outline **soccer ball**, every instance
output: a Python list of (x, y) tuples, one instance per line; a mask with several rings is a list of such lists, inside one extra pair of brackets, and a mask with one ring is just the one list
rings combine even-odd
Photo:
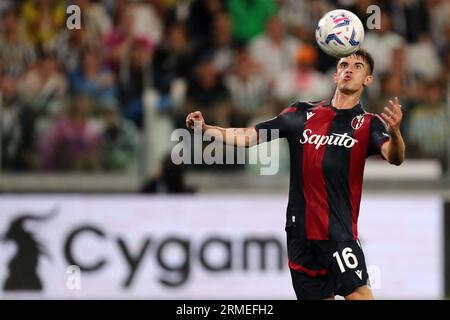
[(358, 50), (364, 38), (364, 28), (360, 19), (354, 14), (347, 10), (339, 9), (337, 10), (329, 11), (321, 18), (315, 32), (316, 41), (320, 48), (327, 54), (337, 58), (351, 55)]

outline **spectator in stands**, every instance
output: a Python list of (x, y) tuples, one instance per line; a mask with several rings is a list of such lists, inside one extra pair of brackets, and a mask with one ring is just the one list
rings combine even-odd
[(415, 101), (419, 99), (423, 93), (421, 89), (421, 79), (417, 73), (410, 69), (407, 56), (407, 49), (404, 45), (396, 48), (392, 52), (392, 58), (390, 65), (389, 72), (381, 76), (380, 80), (385, 79), (388, 83), (384, 85), (389, 86), (389, 91), (395, 94), (406, 103), (405, 99)]
[(262, 67), (264, 75), (271, 84), (280, 73), (293, 69), (295, 65), (295, 57), (300, 45), (298, 40), (285, 34), (281, 20), (278, 17), (274, 16), (268, 20), (265, 33), (255, 38), (251, 43), (249, 49), (252, 56)]
[(218, 14), (224, 11), (224, 0), (204, 0), (202, 1), (193, 1), (190, 7), (189, 12), (187, 24), (188, 26), (189, 34), (192, 40), (198, 45), (204, 46), (214, 35), (213, 29), (217, 19)]
[(230, 71), (233, 61), (235, 51), (238, 47), (232, 37), (232, 26), (230, 17), (225, 13), (216, 14), (212, 27), (212, 35), (200, 49), (199, 55), (203, 55), (207, 54), (210, 55), (217, 70), (222, 74), (224, 74)]
[(160, 99), (158, 105), (158, 110), (165, 110), (173, 108), (173, 103), (170, 99), (170, 93), (174, 84), (181, 79), (186, 81), (191, 78), (191, 72), (194, 61), (194, 49), (187, 36), (186, 27), (182, 24), (177, 24), (170, 25), (166, 31), (167, 33), (165, 40), (155, 53), (152, 66), (153, 72), (153, 82), (160, 95)]
[(6, 171), (19, 169), (20, 155), (23, 133), (23, 129), (21, 124), (20, 115), (22, 111), (22, 106), (17, 93), (17, 85), (14, 77), (6, 75), (0, 79), (0, 87), (2, 95), (2, 104), (0, 104), (0, 111), (1, 115), (0, 120), (1, 154), (1, 158), (2, 170)]
[(163, 37), (163, 23), (153, 3), (156, 1), (142, 0), (136, 0), (132, 1), (124, 1), (126, 4), (126, 8), (130, 8), (129, 9), (133, 18), (133, 26), (132, 30), (135, 37), (144, 37), (155, 46), (159, 45)]
[(18, 15), (14, 7), (5, 10), (2, 17), (2, 31), (0, 35), (0, 59), (4, 62), (3, 67), (3, 71), (9, 74), (16, 76), (22, 75), (27, 69), (36, 59), (36, 54), (33, 47), (29, 46), (19, 32)]
[(100, 167), (100, 126), (94, 119), (90, 118), (92, 111), (91, 102), (88, 96), (77, 95), (73, 100), (67, 113), (58, 117), (54, 125), (47, 134), (42, 137), (39, 146), (40, 159), (42, 168), (46, 170), (57, 171), (87, 171), (98, 170)]
[(35, 169), (35, 159), (34, 148), (36, 141), (36, 126), (37, 112), (25, 103), (23, 98), (20, 94), (19, 89), (19, 78), (6, 74), (2, 76), (0, 92), (1, 92), (0, 113), (0, 131), (2, 142), (2, 156), (4, 163), (6, 169), (18, 171), (25, 171)]
[(98, 41), (90, 35), (89, 35), (84, 27), (80, 29), (68, 30), (67, 29), (61, 30), (49, 46), (49, 51), (55, 55), (59, 63), (65, 71), (70, 72), (74, 70), (78, 66), (82, 56), (82, 52), (89, 49), (92, 50), (98, 50)]
[(231, 125), (234, 127), (246, 127), (251, 119), (257, 116), (264, 104), (269, 97), (269, 87), (267, 81), (261, 75), (261, 68), (245, 49), (243, 49), (236, 53), (234, 66), (231, 74), (226, 77), (226, 84), (231, 96), (233, 110), (231, 113)]
[(84, 29), (86, 30), (86, 34), (90, 36), (94, 39), (99, 43), (106, 33), (110, 31), (112, 24), (111, 18), (108, 14), (104, 6), (101, 1), (81, 0), (74, 0), (72, 4), (79, 6), (82, 13), (82, 24)]
[(430, 35), (426, 33), (423, 33), (418, 37), (416, 42), (407, 46), (406, 52), (407, 56), (408, 70), (409, 70), (421, 78), (430, 81), (434, 79), (439, 76), (442, 70), (442, 65), (440, 60), (436, 49), (433, 45)]
[(21, 9), (21, 19), (25, 30), (25, 34), (28, 41), (35, 45), (41, 46), (41, 47), (46, 49), (61, 28), (65, 27), (66, 17), (66, 1), (60, 0), (32, 0), (23, 2)]
[(449, 116), (445, 100), (445, 93), (443, 83), (438, 81), (427, 82), (426, 90), (427, 94), (424, 97), (424, 102), (416, 107), (412, 112), (409, 124), (408, 136), (410, 144), (410, 151), (414, 157), (431, 157), (436, 158), (443, 163), (444, 169), (447, 162), (448, 150), (449, 124)]
[(122, 103), (123, 113), (125, 117), (133, 121), (138, 127), (142, 127), (143, 107), (143, 96), (145, 89), (152, 87), (153, 83), (151, 68), (151, 62), (153, 47), (146, 38), (135, 38), (128, 49), (124, 52), (120, 66), (119, 81), (119, 87), (120, 99)]
[[(209, 57), (205, 57), (204, 60), (200, 61), (196, 67), (194, 79), (189, 83), (188, 94), (188, 101), (187, 106), (188, 110), (195, 107), (197, 109), (202, 111), (212, 122), (225, 127), (229, 126), (229, 118), (231, 110), (230, 105), (230, 98), (229, 93), (223, 82), (223, 80), (220, 75), (213, 62)], [(184, 117), (183, 119), (179, 121), (184, 121)]]
[(119, 70), (120, 62), (122, 59), (124, 54), (129, 48), (133, 39), (133, 16), (130, 9), (126, 6), (124, 10), (117, 13), (117, 21), (114, 28), (110, 32), (106, 34), (104, 41), (105, 59), (106, 62), (111, 69), (117, 72)]
[(116, 0), (110, 6), (112, 13), (114, 24), (117, 28), (121, 23), (122, 17), (125, 13), (129, 17), (132, 22), (127, 29), (127, 35), (131, 38), (138, 37), (145, 38), (155, 46), (159, 45), (162, 39), (163, 33), (164, 31), (162, 17), (159, 15), (158, 10), (161, 6), (155, 4), (156, 1), (140, 0), (128, 1), (130, 0)]
[(449, 47), (444, 55), (444, 62), (445, 68), (443, 72), (443, 79), (444, 83), (447, 83), (447, 102), (450, 103), (450, 45)]
[(418, 75), (408, 68), (406, 46), (400, 46), (392, 50), (392, 57), (390, 62), (389, 71), (381, 74), (374, 78), (378, 87), (376, 91), (369, 90), (366, 107), (369, 112), (380, 114), (390, 99), (394, 96), (398, 96), (402, 104), (403, 119), (402, 124), (402, 131), (407, 139), (409, 127), (407, 124), (412, 110), (417, 104), (425, 93), (423, 80)]
[(317, 51), (315, 47), (311, 45), (304, 45), (297, 51), (296, 61), (297, 65), (295, 69), (285, 71), (278, 76), (275, 83), (274, 93), (276, 98), (284, 105), (289, 104), (289, 102), (293, 100), (308, 101), (316, 101), (332, 95), (332, 93), (334, 86), (326, 76), (316, 70), (317, 58)]
[(425, 5), (425, 1), (417, 0), (394, 0), (392, 1), (385, 1), (393, 23), (393, 30), (398, 33), (409, 42), (413, 42), (417, 41), (420, 34), (428, 32), (428, 25), (429, 21)]
[(432, 37), (437, 49), (440, 54), (445, 53), (445, 51), (450, 45), (450, 1), (441, 1), (430, 1), (431, 8), (430, 9), (430, 29)]
[(388, 71), (393, 60), (392, 53), (393, 50), (401, 46), (405, 43), (405, 39), (401, 36), (392, 30), (392, 24), (390, 16), (385, 12), (381, 12), (380, 23), (380, 29), (375, 29), (366, 34), (363, 45), (365, 49), (369, 51), (373, 56), (376, 67), (374, 71), (376, 75), (382, 74)]
[(247, 43), (263, 32), (270, 17), (273, 17), (277, 12), (277, 4), (275, 0), (268, 0), (264, 1), (256, 0), (229, 0), (227, 3), (229, 12), (233, 22), (233, 34), (235, 39), (243, 43)]
[(19, 87), (22, 100), (39, 115), (47, 114), (55, 114), (61, 109), (63, 100), (67, 92), (67, 80), (65, 75), (59, 70), (56, 58), (53, 54), (47, 53), (43, 53), (41, 58), (38, 60), (33, 68), (29, 70), (21, 82)]
[(103, 122), (104, 126), (101, 141), (101, 166), (103, 170), (112, 171), (134, 171), (137, 173), (139, 142), (139, 133), (133, 123), (128, 120), (121, 117), (118, 106), (112, 105), (103, 111)]
[(104, 101), (110, 101), (116, 97), (116, 82), (114, 74), (102, 63), (100, 55), (96, 52), (92, 50), (87, 50), (83, 53), (82, 60), (82, 64), (76, 69), (70, 73), (70, 84), (72, 93), (86, 95), (96, 104), (100, 104)]
[(315, 28), (317, 23), (324, 14), (335, 8), (326, 0), (282, 0), (280, 5), (279, 16), (287, 30), (303, 42), (310, 42), (315, 41)]

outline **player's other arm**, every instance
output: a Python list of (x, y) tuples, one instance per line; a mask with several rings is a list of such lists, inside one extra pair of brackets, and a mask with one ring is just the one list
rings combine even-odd
[(216, 140), (221, 142), (225, 144), (240, 147), (250, 147), (258, 144), (258, 133), (255, 127), (243, 128), (223, 128), (216, 126), (207, 125), (200, 111), (196, 111), (187, 115), (186, 121), (186, 125), (189, 129), (193, 129), (201, 128), (203, 132), (209, 135), (214, 136)]
[(390, 106), (384, 108), (385, 112), (382, 113), (381, 116), (386, 122), (388, 125), (388, 131), (390, 135), (390, 140), (382, 145), (381, 152), (382, 154), (390, 163), (398, 166), (404, 161), (405, 153), (405, 146), (400, 130), (400, 126), (402, 119), (402, 115), (401, 106), (397, 97), (396, 97), (394, 101), (390, 100), (389, 102)]

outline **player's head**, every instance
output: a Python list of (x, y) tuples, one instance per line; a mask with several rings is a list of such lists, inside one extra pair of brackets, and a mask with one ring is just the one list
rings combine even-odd
[(333, 77), (339, 91), (346, 94), (351, 94), (363, 90), (365, 86), (370, 85), (373, 80), (372, 74), (374, 69), (374, 62), (372, 56), (366, 51), (361, 49), (349, 56), (338, 59), (336, 71)]

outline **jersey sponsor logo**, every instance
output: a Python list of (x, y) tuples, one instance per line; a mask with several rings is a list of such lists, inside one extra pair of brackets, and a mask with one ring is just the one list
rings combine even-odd
[(342, 134), (333, 133), (330, 135), (322, 135), (312, 134), (312, 129), (307, 129), (303, 131), (303, 136), (301, 140), (300, 138), (300, 143), (303, 144), (307, 143), (310, 144), (315, 144), (317, 150), (323, 145), (331, 145), (342, 146), (346, 148), (352, 148), (358, 141), (350, 136), (346, 133)]
[(306, 119), (308, 120), (313, 116), (314, 116), (315, 113), (311, 112), (307, 112), (306, 115)]
[(364, 121), (364, 114), (360, 114), (362, 115), (358, 115), (352, 119), (351, 124), (352, 128), (356, 130), (360, 128), (363, 125)]
[(355, 272), (360, 279), (362, 280), (362, 270), (356, 270)]

